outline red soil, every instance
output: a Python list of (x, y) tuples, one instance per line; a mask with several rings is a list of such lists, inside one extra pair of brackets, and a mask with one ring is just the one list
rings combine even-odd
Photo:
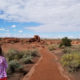
[(40, 60), (37, 64), (37, 66), (36, 64), (33, 71), (33, 68), (31, 72), (28, 76), (28, 79), (26, 74), (26, 76), (25, 76), (23, 80), (70, 80), (69, 77), (64, 74), (64, 72), (62, 72), (62, 68), (60, 66), (56, 61), (56, 58), (53, 54), (49, 53), (49, 51), (47, 49), (43, 48), (44, 49), (40, 49), (40, 52), (42, 56)]
[(32, 47), (34, 46), (35, 47), (37, 46), (33, 44), (26, 44), (16, 43), (14, 44), (6, 43), (2, 45), (3, 51), (6, 52), (10, 49), (22, 50), (33, 49)]

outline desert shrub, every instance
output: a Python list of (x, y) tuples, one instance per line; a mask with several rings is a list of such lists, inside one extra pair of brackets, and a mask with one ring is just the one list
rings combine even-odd
[[(28, 51), (21, 51), (19, 52), (20, 58), (26, 57), (30, 54), (29, 53), (25, 53)], [(25, 57), (25, 55), (26, 55), (26, 56)]]
[(48, 46), (48, 43), (45, 43), (46, 46)]
[(25, 64), (29, 64), (32, 63), (32, 58), (37, 56), (38, 58), (40, 56), (37, 50), (35, 49), (33, 50), (29, 50), (25, 51), (23, 56), (21, 60), (21, 62)]
[(23, 67), (17, 60), (13, 60), (8, 62), (8, 66), (7, 73), (10, 74), (16, 72), (18, 70), (22, 69)]
[(22, 57), (22, 58), (26, 58), (31, 56), (31, 50), (25, 50), (27, 51), (22, 51), (23, 56)]
[(64, 54), (61, 59), (61, 61), (62, 65), (68, 69), (68, 71), (72, 72), (76, 71), (80, 69), (80, 54), (78, 53), (73, 53), (69, 54)]
[(13, 44), (17, 42), (12, 41), (9, 43)]
[(72, 46), (70, 47), (64, 47), (63, 52), (66, 53), (80, 53), (80, 49), (79, 46), (74, 46), (76, 47)]
[(35, 56), (40, 56), (37, 50), (38, 49), (34, 49), (32, 50), (28, 50), (24, 52), (23, 58), (26, 58), (28, 56), (37, 57)]
[(71, 46), (71, 40), (66, 37), (64, 38), (62, 38), (61, 42), (59, 47), (65, 46), (69, 47), (67, 46)]
[(23, 68), (24, 66), (22, 65), (29, 64), (33, 63), (32, 59), (34, 58), (32, 57), (39, 56), (39, 54), (37, 50), (36, 49), (32, 50), (19, 51), (14, 49), (10, 49), (6, 55), (5, 55), (8, 63), (8, 67), (7, 72), (8, 76), (11, 76), (11, 74), (17, 72), (17, 71), (21, 72), (22, 70), (22, 73), (26, 73)]
[(29, 55), (30, 53), (31, 55), (31, 50), (25, 50), (25, 52), (24, 50), (25, 54)]
[(37, 50), (35, 49), (31, 51), (31, 56), (33, 57), (40, 56)]
[(18, 60), (22, 58), (27, 58), (28, 56), (37, 57), (35, 56), (40, 56), (37, 50), (35, 49), (31, 50), (19, 51), (14, 49), (10, 49), (6, 55), (6, 56), (9, 61), (12, 60), (16, 60), (14, 59)]
[(76, 51), (80, 52), (80, 45), (72, 45), (74, 46), (70, 47)]
[(54, 45), (50, 45), (49, 44), (48, 49), (51, 51), (55, 50), (55, 46)]
[(2, 39), (3, 38), (0, 38), (0, 42)]
[(21, 60), (20, 61), (25, 64), (32, 63), (32, 58), (33, 58), (31, 54), (31, 51), (28, 50), (23, 56)]
[(6, 55), (9, 61), (12, 60), (17, 59), (17, 60), (21, 58), (22, 58), (22, 56), (23, 54), (17, 50), (13, 49), (10, 49)]
[(33, 63), (32, 59), (33, 58), (28, 56), (27, 58), (23, 58), (22, 57), (21, 62), (25, 64), (29, 64)]
[(22, 58), (26, 58), (31, 55), (29, 54), (24, 54)]
[(65, 47), (63, 50), (64, 53), (71, 53), (72, 51), (73, 50), (69, 47)]

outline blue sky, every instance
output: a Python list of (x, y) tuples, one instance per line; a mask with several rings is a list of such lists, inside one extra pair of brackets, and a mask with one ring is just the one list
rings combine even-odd
[(72, 38), (80, 38), (80, 10), (79, 12), (80, 8), (80, 0), (55, 0), (57, 1), (53, 0), (0, 0), (0, 37), (31, 37), (35, 35), (40, 35), (40, 37), (45, 38), (58, 38), (67, 37), (65, 36)]

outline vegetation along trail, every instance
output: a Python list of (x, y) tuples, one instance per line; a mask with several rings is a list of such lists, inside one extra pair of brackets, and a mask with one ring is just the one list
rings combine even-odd
[[(63, 73), (59, 65), (56, 61), (56, 59), (55, 55), (50, 53), (46, 48), (42, 48), (41, 50), (40, 48), (40, 52), (42, 56), (40, 60), (34, 68), (34, 72), (33, 70), (32, 73), (29, 78), (29, 80), (72, 80), (70, 79), (69, 78), (69, 77)], [(26, 77), (26, 75), (23, 80), (27, 80)]]

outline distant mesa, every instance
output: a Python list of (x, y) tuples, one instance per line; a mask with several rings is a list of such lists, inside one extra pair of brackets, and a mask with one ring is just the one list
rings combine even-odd
[(9, 43), (14, 42), (15, 43), (19, 42), (19, 39), (17, 38), (3, 38), (3, 42)]
[(40, 42), (41, 41), (39, 35), (34, 35), (34, 37), (32, 38), (7, 38), (9, 37), (2, 38), (1, 37), (0, 42), (7, 43), (15, 43), (20, 42), (24, 43), (29, 42)]

